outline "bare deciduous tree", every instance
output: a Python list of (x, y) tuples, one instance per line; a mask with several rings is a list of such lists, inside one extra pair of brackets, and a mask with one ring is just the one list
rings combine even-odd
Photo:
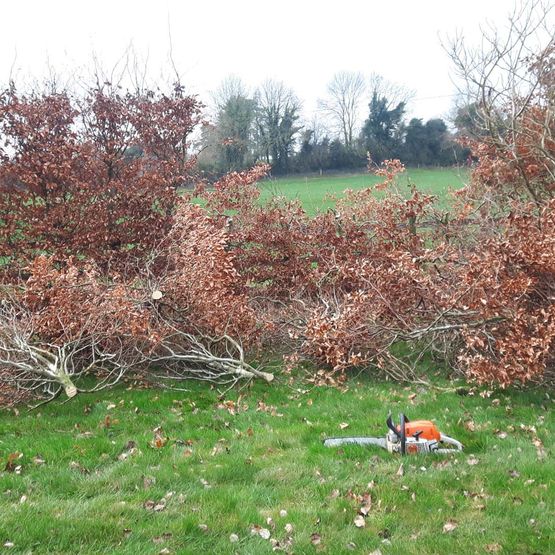
[(267, 80), (262, 85), (256, 95), (257, 105), (257, 122), (258, 141), (262, 156), (267, 163), (271, 163), (273, 170), (277, 173), (283, 173), (288, 171), (290, 157), (295, 141), (295, 137), (300, 128), (297, 123), (301, 107), (301, 103), (293, 91), (282, 82)]
[(415, 95), (415, 91), (397, 83), (388, 80), (381, 75), (376, 73), (371, 73), (368, 79), (368, 86), (369, 98), (373, 98), (374, 94), (377, 98), (386, 98), (386, 109), (391, 110), (403, 102), (406, 106)]
[(481, 137), (487, 137), (488, 144), (511, 159), (520, 176), (520, 186), (537, 205), (545, 198), (551, 198), (554, 192), (532, 179), (524, 164), (525, 156), (529, 164), (531, 154), (551, 180), (555, 179), (555, 157), (549, 145), (553, 144), (555, 133), (555, 50), (553, 6), (541, 0), (527, 0), (513, 9), (504, 28), (491, 24), (482, 29), (482, 42), (475, 46), (469, 45), (463, 36), (457, 36), (444, 45), (454, 64), (459, 83), (460, 94), (465, 99), (466, 113), (462, 113)]
[(251, 94), (241, 78), (237, 75), (231, 74), (224, 78), (216, 90), (211, 94), (215, 107), (217, 111), (223, 109), (230, 100), (239, 97), (249, 97)]
[(329, 116), (342, 139), (345, 146), (352, 147), (354, 141), (360, 124), (360, 118), (361, 106), (366, 90), (365, 80), (362, 74), (358, 72), (340, 71), (334, 75), (327, 88), (328, 96), (325, 100), (320, 101), (320, 108)]

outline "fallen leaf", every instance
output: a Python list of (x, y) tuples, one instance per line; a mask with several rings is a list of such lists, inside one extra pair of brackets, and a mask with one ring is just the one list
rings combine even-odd
[(160, 501), (156, 502), (152, 500), (148, 500), (143, 503), (143, 507), (148, 510), (151, 510), (155, 512), (159, 512), (163, 511), (166, 507), (167, 500), (163, 497)]
[(339, 424), (339, 428), (343, 430), (344, 429), (345, 429), (350, 426), (349, 425), (349, 424), (344, 422)]
[(450, 520), (446, 522), (443, 527), (443, 533), (450, 533), (454, 531), (457, 527), (458, 525), (455, 521), (451, 520)]
[(38, 456), (33, 457), (32, 462), (37, 465), (41, 465), (46, 464), (46, 461), (41, 457), (37, 455)]
[(208, 526), (205, 524), (202, 523), (198, 525), (198, 527), (199, 529), (204, 532), (208, 531)]
[(365, 527), (366, 523), (366, 522), (363, 516), (361, 515), (357, 515), (354, 520), (354, 523), (357, 528), (361, 528)]
[(217, 404), (217, 408), (219, 409), (226, 410), (233, 416), (237, 414), (237, 408), (236, 403), (232, 400), (227, 400)]
[(282, 417), (283, 415), (282, 413), (278, 413), (276, 407), (271, 405), (267, 405), (263, 402), (262, 401), (258, 401), (256, 411), (259, 412), (264, 412), (269, 414), (272, 416)]
[(473, 420), (468, 420), (464, 422), (464, 428), (469, 431), (471, 432), (475, 432), (476, 430), (476, 426)]
[(89, 470), (82, 466), (79, 462), (75, 461), (71, 461), (69, 464), (69, 468), (73, 470), (76, 470), (84, 474), (89, 474)]
[(148, 489), (157, 482), (155, 477), (143, 476), (143, 487), (144, 489)]
[(431, 464), (436, 468), (443, 469), (451, 466), (451, 461), (447, 459), (444, 459), (439, 461), (435, 461)]
[(112, 419), (110, 415), (106, 415), (102, 424), (101, 423), (101, 427), (108, 429), (115, 425), (119, 424), (119, 420), (117, 419)]
[(313, 533), (312, 535), (311, 533), (311, 541), (312, 545), (320, 545), (321, 543), (321, 535), (317, 533)]
[(502, 546), (500, 544), (496, 543), (491, 543), (493, 544), (487, 544), (485, 547), (485, 551), (488, 553), (498, 553), (502, 550)]
[(130, 440), (125, 445), (120, 453), (117, 458), (119, 461), (123, 461), (130, 457), (131, 456), (135, 455), (138, 451), (136, 442), (132, 440)]
[(467, 464), (471, 465), (475, 465), (479, 464), (479, 459), (478, 459), (473, 455), (471, 455), (467, 460)]
[(363, 515), (365, 517), (368, 515), (372, 507), (372, 500), (371, 495), (367, 492), (365, 492), (362, 497), (361, 504), (361, 506), (359, 510), (359, 514)]
[(543, 443), (540, 438), (536, 436), (536, 437), (533, 438), (532, 442), (536, 448), (537, 456), (538, 460), (543, 460), (547, 455), (546, 451), (544, 447)]
[(156, 544), (159, 544), (164, 542), (172, 538), (172, 533), (167, 532), (159, 536), (157, 536), (153, 538), (153, 542)]
[(293, 528), (292, 524), (288, 523), (287, 523), (284, 528), (286, 533), (289, 534), (291, 534), (293, 532)]
[(154, 505), (153, 510), (156, 512), (160, 512), (166, 509), (166, 502), (164, 499)]
[(215, 456), (220, 454), (224, 452), (226, 449), (224, 445), (220, 442), (219, 442), (215, 444), (211, 452), (211, 456)]
[(270, 539), (271, 535), (270, 531), (266, 528), (260, 528), (258, 531), (258, 535), (262, 538), (266, 540)]
[(280, 517), (284, 518), (285, 517), (286, 517), (288, 513), (287, 512), (285, 509), (281, 509), (279, 512)]
[(404, 466), (405, 465), (401, 464), (396, 474), (398, 476), (403, 476), (404, 474)]
[(153, 430), (154, 435), (154, 439), (150, 442), (149, 441), (149, 446), (155, 449), (160, 449), (167, 445), (169, 438), (165, 436), (163, 430), (161, 426), (159, 426)]
[(232, 543), (237, 543), (239, 540), (239, 536), (237, 534), (233, 533), (229, 535), (229, 541)]
[[(19, 452), (15, 452), (8, 454), (7, 461), (3, 471), (9, 472), (20, 473), (21, 465), (16, 464), (16, 461), (20, 460), (23, 456), (23, 453)], [(17, 471), (19, 467), (19, 472)]]

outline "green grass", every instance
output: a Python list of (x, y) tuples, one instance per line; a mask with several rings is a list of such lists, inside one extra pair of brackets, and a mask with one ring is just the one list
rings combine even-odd
[[(116, 389), (93, 398), (83, 396), (65, 404), (49, 404), (32, 413), (0, 411), (0, 547), (9, 541), (5, 553), (153, 553), (224, 553), (258, 554), (272, 553), (271, 542), (251, 533), (252, 526), (267, 528), (279, 543), (292, 542), (285, 551), (299, 553), (368, 553), (378, 549), (383, 553), (552, 553), (553, 543), (554, 471), (552, 445), (555, 421), (549, 414), (554, 403), (545, 390), (495, 392), (490, 398), (360, 379), (350, 381), (345, 391), (303, 385), (263, 384), (228, 393), (225, 399), (238, 401), (238, 415), (218, 406), (218, 393), (201, 384), (190, 384), (190, 392)], [(346, 434), (382, 435), (388, 409), (421, 418), (433, 417), (444, 432), (463, 441), (467, 452), (453, 457), (421, 457), (404, 459), (404, 476), (397, 475), (402, 460), (381, 450), (355, 447), (327, 450), (320, 441), (326, 436)], [(363, 529), (354, 525), (358, 504), (354, 496), (370, 492), (373, 504)], [(161, 449), (149, 446), (159, 425), (170, 440)], [(13, 464), (21, 466), (20, 473), (4, 470), (9, 453), (23, 453)], [(539, 460), (532, 425), (546, 448), (548, 457)], [(132, 439), (138, 450), (123, 461), (117, 457)], [(157, 503), (166, 496), (165, 508), (157, 512), (144, 507), (150, 501)], [(442, 529), (451, 520), (457, 527), (449, 533)], [(230, 534), (237, 534), (238, 542), (230, 543)], [(257, 410), (258, 401), (271, 408)], [(293, 526), (292, 533), (285, 533), (286, 523)]]
[[(333, 206), (335, 201), (324, 198), (328, 195), (342, 196), (344, 189), (361, 189), (380, 182), (382, 178), (366, 173), (359, 173), (355, 174), (340, 174), (329, 176), (291, 176), (269, 180), (261, 182), (261, 187), (263, 191), (262, 200), (266, 200), (273, 195), (284, 196), (291, 199), (298, 199), (309, 214), (315, 214), (318, 210), (324, 211)], [(401, 187), (411, 181), (421, 190), (438, 196), (443, 207), (448, 203), (448, 192), (460, 188), (466, 184), (468, 177), (468, 170), (464, 168), (410, 169), (399, 177), (399, 183)]]

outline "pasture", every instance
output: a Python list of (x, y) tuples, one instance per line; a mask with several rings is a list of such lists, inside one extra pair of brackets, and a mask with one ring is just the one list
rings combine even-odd
[[(192, 383), (185, 392), (119, 388), (92, 397), (80, 396), (65, 404), (53, 403), (28, 414), (25, 410), (0, 412), (0, 543), (6, 553), (222, 554), (321, 553), (443, 554), (448, 553), (546, 553), (552, 551), (554, 502), (552, 443), (555, 421), (548, 416), (554, 402), (544, 389), (488, 391), (436, 380), (435, 386), (404, 386), (361, 377), (349, 380), (343, 389), (315, 388), (298, 380), (293, 386), (283, 377), (271, 386), (259, 384), (227, 392), (224, 398), (204, 384)], [(433, 417), (444, 432), (463, 441), (467, 451), (453, 456), (424, 456), (402, 459), (379, 449), (350, 446), (339, 449), (324, 448), (322, 438), (339, 435), (383, 435), (388, 408), (396, 415), (403, 410), (411, 417)], [(368, 516), (358, 514), (363, 506)]]
[[(324, 211), (334, 206), (335, 202), (334, 197), (340, 197), (345, 189), (361, 189), (380, 182), (383, 178), (367, 173), (344, 173), (327, 175), (290, 176), (265, 180), (260, 184), (262, 191), (262, 201), (273, 195), (284, 196), (290, 199), (298, 199), (309, 214), (314, 214), (318, 211)], [(469, 177), (469, 168), (446, 168), (426, 169), (410, 168), (398, 177), (399, 189), (407, 188), (412, 182), (418, 189), (438, 197), (440, 206), (448, 207), (450, 191), (459, 189), (465, 185)]]

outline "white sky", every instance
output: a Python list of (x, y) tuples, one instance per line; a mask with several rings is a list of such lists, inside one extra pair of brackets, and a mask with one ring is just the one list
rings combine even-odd
[(452, 105), (455, 88), (450, 78), (451, 64), (440, 43), (440, 37), (453, 36), (457, 30), (472, 41), (480, 40), (479, 25), (487, 20), (503, 25), (513, 5), (513, 0), (251, 0), (161, 0), (157, 2), (140, 0), (13, 0), (3, 3), (0, 27), (0, 83), (5, 85), (11, 73), (18, 79), (42, 78), (47, 72), (48, 63), (59, 72), (72, 73), (75, 68), (90, 66), (93, 51), (107, 68), (113, 65), (131, 43), (142, 58), (148, 57), (151, 77), (158, 78), (163, 67), (168, 76), (169, 21), (173, 46), (173, 57), (189, 92), (196, 93), (207, 103), (210, 99), (209, 94), (227, 74), (237, 74), (252, 88), (268, 77), (283, 80), (303, 100), (305, 117), (315, 108), (317, 99), (324, 96), (327, 82), (337, 70), (354, 70), (368, 74), (375, 72), (417, 91), (410, 114), (424, 119), (446, 115)]

